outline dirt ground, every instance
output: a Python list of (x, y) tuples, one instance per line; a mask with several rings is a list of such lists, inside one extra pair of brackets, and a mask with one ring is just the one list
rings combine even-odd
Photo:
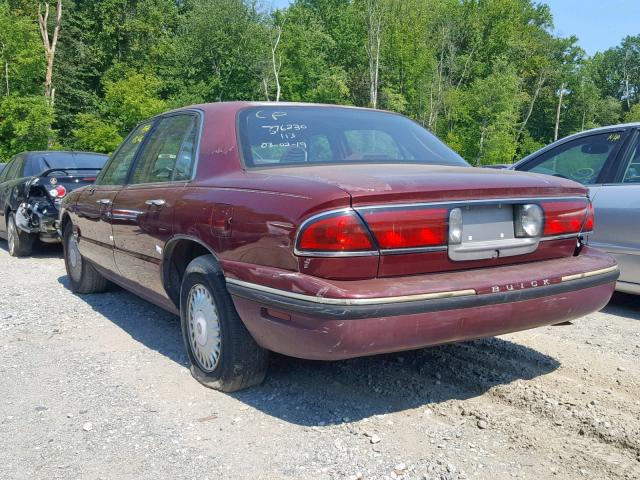
[(608, 308), (568, 325), (544, 328), (475, 342), (334, 363), (314, 362), (274, 356), (267, 380), (262, 386), (234, 394), (224, 394), (201, 387), (189, 374), (176, 318), (118, 288), (101, 295), (76, 296), (70, 292), (59, 247), (41, 248), (35, 258), (15, 259), (8, 256), (5, 242), (0, 242), (0, 479), (398, 479), (640, 479), (640, 297), (616, 295)]

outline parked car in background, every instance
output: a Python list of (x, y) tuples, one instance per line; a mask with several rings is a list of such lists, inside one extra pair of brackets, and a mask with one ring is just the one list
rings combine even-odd
[(562, 139), (526, 157), (509, 168), (514, 170), (546, 174), (579, 182), (588, 187), (595, 211), (596, 225), (594, 232), (588, 235), (588, 244), (613, 254), (619, 264), (621, 272), (616, 290), (640, 295), (640, 123), (610, 126), (582, 132)]
[(15, 155), (0, 174), (0, 237), (7, 239), (10, 255), (15, 256), (30, 255), (35, 240), (50, 243), (58, 242), (59, 238), (55, 224), (58, 217), (58, 208), (63, 198), (74, 189), (92, 183), (108, 158), (106, 155), (84, 152), (45, 151), (41, 152), (26, 152)]
[(269, 350), (307, 359), (330, 360), (404, 350), (483, 337), (567, 321), (602, 308), (609, 300), (619, 273), (612, 257), (582, 244), (581, 236), (592, 229), (592, 212), (585, 187), (561, 178), (473, 168), (429, 132), (403, 116), (374, 110), (301, 104), (222, 103), (190, 107), (160, 115), (140, 124), (112, 156), (94, 184), (72, 192), (62, 201), (61, 216), (65, 261), (72, 289), (80, 293), (99, 292), (112, 281), (181, 317), (183, 337), (194, 377), (205, 385), (228, 392), (260, 383), (265, 375)]

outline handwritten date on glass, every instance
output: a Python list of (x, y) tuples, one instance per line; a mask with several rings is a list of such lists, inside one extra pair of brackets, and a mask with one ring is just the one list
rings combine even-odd
[(307, 150), (307, 146), (306, 142), (285, 142), (277, 143), (267, 142), (263, 142), (260, 146), (261, 149), (281, 147), (286, 147), (284, 148), (293, 147)]

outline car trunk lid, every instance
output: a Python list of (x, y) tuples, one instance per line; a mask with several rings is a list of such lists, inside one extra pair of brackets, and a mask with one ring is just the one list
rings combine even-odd
[[(339, 167), (292, 167), (270, 170), (271, 174), (303, 177), (336, 186), (350, 195), (353, 209), (362, 217), (374, 236), (380, 256), (378, 277), (463, 269), (522, 262), (573, 255), (578, 234), (557, 236), (540, 234), (537, 238), (519, 238), (515, 231), (515, 216), (521, 206), (534, 203), (540, 207), (573, 201), (583, 211), (587, 206), (587, 190), (581, 185), (561, 178), (507, 171), (486, 170), (464, 167), (451, 167), (420, 165), (347, 165)], [(440, 228), (432, 221), (433, 228), (421, 239), (427, 243), (394, 243), (393, 239), (405, 219), (416, 224), (435, 215), (441, 223)], [(453, 208), (459, 208), (462, 217), (461, 242), (457, 245), (451, 245), (448, 238), (442, 239), (449, 231), (449, 216)], [(376, 230), (386, 228), (385, 237), (381, 237)], [(431, 246), (429, 236), (439, 239)], [(378, 212), (387, 212), (386, 217)]]

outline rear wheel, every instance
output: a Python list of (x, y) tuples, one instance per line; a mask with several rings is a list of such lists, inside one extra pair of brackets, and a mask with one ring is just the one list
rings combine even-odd
[(33, 245), (35, 240), (34, 236), (25, 232), (20, 231), (17, 227), (14, 214), (10, 213), (8, 217), (7, 226), (7, 236), (9, 253), (11, 256), (18, 257), (27, 256), (31, 254), (33, 249)]
[(94, 266), (84, 259), (80, 253), (77, 239), (73, 232), (73, 226), (70, 221), (65, 227), (63, 237), (63, 247), (65, 264), (68, 276), (70, 280), (72, 290), (77, 293), (86, 294), (104, 292), (110, 283), (96, 270)]
[(268, 365), (268, 352), (257, 344), (240, 319), (225, 285), (224, 278), (212, 255), (206, 255), (193, 260), (186, 269), (181, 288), (181, 323), (184, 342), (191, 364), (191, 373), (199, 382), (208, 387), (227, 392), (235, 391), (260, 384), (264, 379)]

